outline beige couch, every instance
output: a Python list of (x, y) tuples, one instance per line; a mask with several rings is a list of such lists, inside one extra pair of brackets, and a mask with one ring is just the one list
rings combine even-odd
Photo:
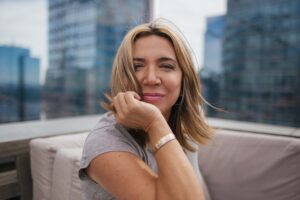
[(202, 147), (199, 151), (199, 165), (202, 171), (204, 178), (209, 189), (212, 200), (300, 200), (300, 138), (266, 135), (251, 133), (228, 131), (219, 131), (215, 139), (209, 147)]
[[(300, 139), (296, 138), (279, 136), (265, 135), (251, 133), (220, 130), (213, 141), (209, 146), (201, 146), (199, 150), (199, 165), (201, 169), (210, 193), (212, 200), (300, 200)], [(31, 150), (31, 164), (34, 192), (33, 190), (34, 200), (81, 200), (81, 191), (80, 182), (77, 176), (83, 143), (88, 133), (79, 134), (68, 135), (32, 140), (30, 144)]]

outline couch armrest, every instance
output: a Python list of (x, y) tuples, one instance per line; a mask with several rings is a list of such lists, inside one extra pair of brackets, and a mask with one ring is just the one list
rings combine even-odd
[(212, 199), (217, 200), (231, 199), (246, 200), (264, 200), (268, 199), (277, 200), (300, 200), (300, 138), (256, 134), (238, 131), (227, 131), (223, 130), (216, 133), (215, 140), (207, 147), (202, 147), (199, 151), (199, 164), (211, 194)]
[(46, 138), (41, 138), (35, 139), (30, 142), (31, 166), (31, 171), (33, 183), (33, 200), (49, 200), (51, 195), (52, 180), (53, 172), (53, 166), (56, 153), (59, 149), (64, 148), (78, 148), (82, 147), (86, 137), (87, 137), (88, 133), (83, 133), (79, 134), (65, 135)]
[(69, 199), (76, 200), (82, 200), (81, 182), (78, 176), (79, 166), (80, 168), (80, 162), (82, 154), (82, 148), (62, 148), (57, 151), (54, 162), (53, 173), (52, 185), (51, 192), (51, 200), (65, 200)]

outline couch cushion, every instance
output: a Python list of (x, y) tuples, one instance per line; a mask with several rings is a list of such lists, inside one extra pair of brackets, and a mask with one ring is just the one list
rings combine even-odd
[(57, 149), (62, 148), (71, 148), (82, 147), (86, 137), (87, 137), (88, 133), (81, 133), (79, 134), (65, 135), (47, 138), (43, 138), (33, 139), (30, 143), (30, 148), (31, 170), (33, 182), (33, 200), (49, 200), (51, 191), (53, 166), (55, 156)]
[(78, 176), (79, 167), (82, 154), (82, 148), (62, 148), (57, 151), (55, 158), (53, 170), (53, 176), (51, 192), (51, 200), (82, 200), (81, 182)]
[(214, 200), (289, 200), (300, 200), (300, 139), (296, 138), (277, 136), (253, 134), (243, 132), (225, 131), (218, 131), (214, 141), (207, 147), (202, 147), (199, 151), (199, 164), (209, 189), (211, 197)]

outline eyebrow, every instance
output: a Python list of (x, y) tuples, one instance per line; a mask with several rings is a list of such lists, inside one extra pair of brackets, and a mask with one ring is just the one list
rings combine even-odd
[(176, 59), (169, 57), (162, 57), (157, 60), (161, 62), (164, 61), (172, 61), (176, 63), (177, 62)]
[[(173, 58), (169, 57), (161, 57), (157, 60), (160, 62), (167, 61), (172, 61), (176, 63), (178, 62)], [(140, 58), (136, 57), (132, 59), (135, 61), (138, 61), (145, 62), (145, 59), (144, 58)]]

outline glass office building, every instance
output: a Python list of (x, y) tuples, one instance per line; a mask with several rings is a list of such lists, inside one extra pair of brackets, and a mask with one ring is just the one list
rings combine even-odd
[(300, 44), (300, 0), (292, 0), (228, 0), (228, 12), (225, 18), (225, 25), (223, 45), (223, 71), (221, 79), (220, 90), (219, 105), (229, 112), (218, 112), (217, 117), (221, 117), (240, 120), (267, 123), (300, 127)]
[(29, 49), (22, 48), (11, 46), (0, 46), (0, 123), (14, 122), (19, 121), (35, 120), (40, 118), (41, 103), (39, 71), (40, 64), (39, 59), (31, 57)]
[(47, 118), (51, 118), (87, 114), (98, 113), (102, 111), (99, 103), (103, 98), (103, 92), (109, 90), (110, 84), (111, 69), (114, 57), (119, 45), (127, 31), (134, 26), (140, 23), (148, 21), (150, 17), (150, 0), (84, 0), (49, 0), (49, 67), (46, 76), (44, 107)]
[[(220, 78), (222, 71), (222, 47), (224, 32), (224, 16), (216, 16), (212, 17), (208, 17), (206, 21), (206, 28), (204, 40), (204, 67), (199, 71), (199, 75), (202, 83), (202, 93), (205, 99), (211, 104), (216, 105), (218, 101), (219, 96)], [(216, 110), (212, 108), (205, 104), (206, 113), (207, 111), (208, 116), (213, 116)]]

